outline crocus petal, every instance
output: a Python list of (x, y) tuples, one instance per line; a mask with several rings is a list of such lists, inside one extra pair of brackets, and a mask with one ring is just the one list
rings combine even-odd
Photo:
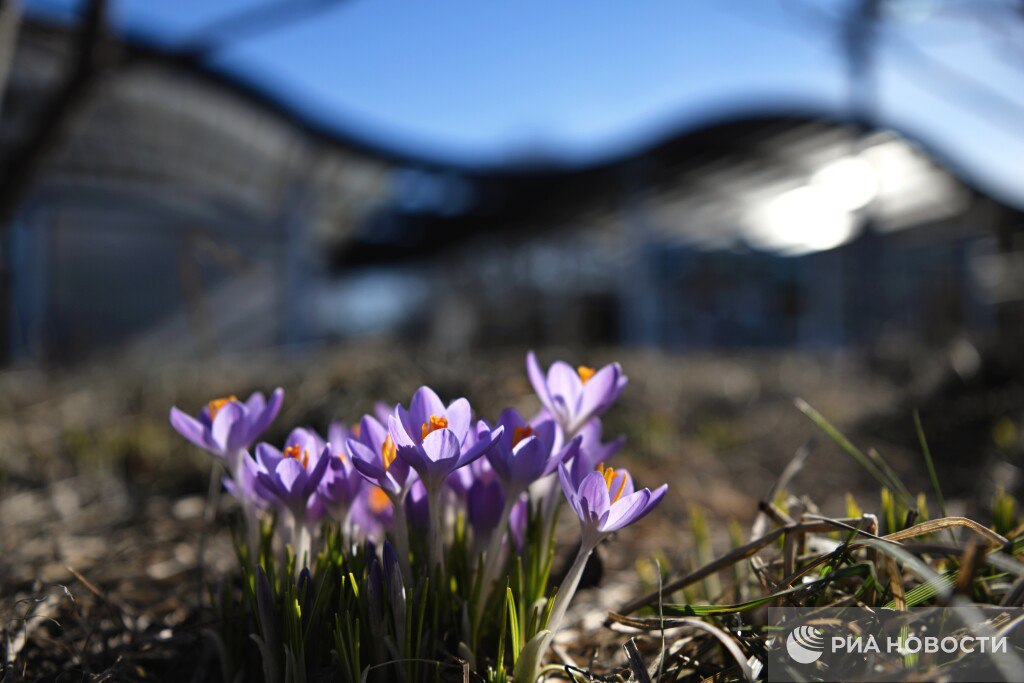
[(328, 466), (334, 457), (329, 445), (324, 448), (313, 467), (309, 472), (307, 478), (303, 491), (303, 495), (308, 497), (314, 492), (324, 476)]
[(251, 422), (248, 437), (248, 443), (255, 441), (270, 425), (278, 414), (283, 403), (284, 393), (283, 389), (279, 387), (273, 391), (269, 399), (258, 413), (254, 412), (250, 412), (250, 418)]
[(400, 405), (396, 409), (396, 415), (389, 416), (388, 423), (388, 431), (397, 447), (414, 447), (418, 445), (419, 441), (414, 439), (412, 435), (407, 431), (407, 427), (405, 423), (410, 419), (409, 414)]
[(221, 407), (212, 423), (211, 430), (211, 440), (222, 452), (226, 453), (237, 449), (232, 447), (234, 441), (239, 435), (236, 431), (236, 427), (243, 424), (245, 410), (241, 404), (233, 401)]
[(561, 396), (573, 413), (577, 411), (580, 397), (583, 393), (584, 385), (577, 371), (563, 361), (557, 361), (548, 369), (547, 382), (548, 388), (553, 398)]
[(283, 454), (277, 449), (271, 445), (266, 443), (261, 443), (256, 446), (255, 452), (256, 454), (256, 461), (260, 469), (266, 472), (270, 473), (275, 470), (277, 465), (283, 458)]
[(427, 435), (423, 442), (423, 451), (434, 463), (450, 460), (456, 462), (460, 454), (460, 441), (451, 429), (437, 429)]
[(543, 445), (536, 436), (530, 436), (520, 442), (515, 448), (509, 463), (509, 480), (522, 485), (528, 485), (537, 479), (543, 474), (550, 452), (544, 450)]
[(385, 472), (380, 455), (371, 451), (368, 447), (358, 440), (349, 438), (346, 443), (350, 455), (352, 460), (352, 464), (358, 472), (372, 482), (376, 482), (384, 476)]
[(396, 457), (387, 471), (387, 479), (396, 484), (399, 489), (406, 484), (407, 480), (414, 480), (416, 476), (415, 472), (411, 472), (408, 463), (400, 457)]
[(171, 407), (169, 419), (172, 426), (180, 435), (195, 445), (207, 450), (216, 449), (216, 445), (210, 441), (207, 428), (199, 421), (175, 407)]
[(406, 463), (408, 467), (417, 472), (422, 478), (429, 478), (431, 474), (436, 473), (437, 469), (435, 463), (427, 456), (422, 447), (418, 446), (397, 446), (397, 455), (396, 462), (400, 460)]
[(539, 365), (534, 352), (530, 351), (527, 355), (527, 373), (534, 390), (544, 406), (553, 411), (552, 402), (546, 379)]
[(611, 404), (618, 392), (617, 385), (619, 375), (617, 365), (606, 365), (595, 373), (587, 383), (582, 386), (582, 391), (576, 411), (577, 424), (581, 425), (595, 415)]
[(510, 475), (510, 458), (503, 450), (500, 443), (495, 443), (494, 447), (486, 451), (486, 456), (494, 472), (503, 480), (507, 480)]
[(231, 428), (227, 443), (229, 453), (235, 452), (246, 449), (251, 445), (251, 441), (249, 437), (250, 431), (250, 425), (246, 416), (234, 423)]
[(489, 433), (484, 432), (479, 435), (479, 440), (460, 454), (456, 467), (461, 467), (470, 464), (488, 452), (488, 450), (494, 446), (496, 440), (500, 439), (504, 431), (504, 427), (501, 426)]
[(618, 364), (614, 363), (600, 369), (583, 387), (583, 394), (578, 408), (579, 420), (585, 420), (607, 409), (619, 395), (624, 384), (620, 386), (621, 370)]
[(410, 404), (409, 411), (412, 423), (411, 428), (418, 430), (421, 424), (429, 421), (431, 415), (441, 416), (445, 416), (445, 406), (435, 392), (428, 387), (422, 385), (413, 396)]
[(568, 424), (573, 414), (570, 406), (562, 395), (555, 393), (552, 397), (552, 404), (551, 408), (552, 412), (562, 424), (569, 428)]
[(565, 466), (558, 467), (559, 480), (563, 490), (564, 495), (578, 517), (582, 518), (582, 513), (580, 509), (577, 493), (577, 488), (572, 481)]
[(503, 410), (500, 415), (497, 424), (505, 426), (507, 430), (513, 430), (517, 427), (526, 427), (528, 424), (519, 411), (512, 407), (508, 407)]
[(467, 399), (463, 398), (459, 398), (452, 402), (447, 408), (445, 413), (448, 423), (448, 427), (457, 437), (460, 443), (464, 441), (470, 426), (471, 418), (471, 408)]
[(578, 487), (584, 478), (590, 473), (595, 471), (597, 464), (592, 462), (588, 454), (581, 450), (576, 457), (572, 461), (570, 466), (571, 480), (573, 485)]
[(256, 391), (251, 394), (248, 399), (244, 402), (250, 415), (257, 416), (262, 412), (266, 404), (266, 399), (263, 393), (259, 391)]
[(360, 423), (360, 430), (358, 439), (376, 453), (380, 453), (384, 443), (388, 435), (387, 418), (383, 424), (373, 417), (369, 415), (365, 415)]
[[(493, 427), (485, 420), (479, 420), (476, 424), (471, 426), (470, 432), (467, 435), (462, 444), (464, 449), (473, 447), (483, 439), (489, 438), (490, 433), (493, 431)], [(503, 434), (507, 434), (507, 430)]]
[(590, 513), (596, 517), (600, 517), (610, 508), (610, 500), (608, 488), (602, 473), (592, 472), (584, 478), (577, 492), (581, 502), (585, 502)]
[(652, 491), (651, 497), (648, 508), (648, 511), (652, 509), (659, 504), (666, 494), (668, 488), (668, 484), (663, 484), (663, 485)]
[(550, 474), (558, 467), (562, 464), (572, 461), (574, 467), (577, 460), (582, 440), (577, 436), (564, 448), (557, 454), (549, 458), (545, 466), (541, 476), (546, 476)]
[(507, 454), (511, 452), (513, 445), (512, 441), (517, 428), (524, 429), (527, 425), (520, 414), (513, 408), (505, 408), (499, 417), (498, 424), (505, 428), (504, 432), (497, 446)]
[(308, 478), (305, 469), (297, 459), (293, 458), (284, 458), (277, 466), (275, 471), (280, 487), (282, 497), (298, 497), (301, 493)]
[[(619, 500), (612, 507), (607, 518), (602, 526), (602, 530), (611, 532), (638, 521), (644, 517), (658, 505), (666, 493), (668, 487), (666, 483), (652, 492), (645, 488)], [(639, 495), (646, 493), (643, 504), (638, 508), (635, 501)]]
[(557, 430), (555, 422), (549, 419), (536, 423), (533, 427), (533, 433), (541, 442), (546, 452), (551, 453), (554, 448), (555, 439)]
[(612, 532), (631, 524), (643, 515), (651, 497), (650, 489), (642, 489), (615, 502), (609, 509), (600, 526), (601, 531)]

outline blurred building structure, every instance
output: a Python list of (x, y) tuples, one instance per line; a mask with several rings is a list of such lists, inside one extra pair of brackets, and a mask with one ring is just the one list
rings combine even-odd
[[(979, 339), (995, 331), (1000, 310), (1015, 305), (1014, 324), (1019, 328), (1023, 286), (1011, 273), (1020, 252), (1021, 214), (968, 188), (927, 152), (891, 130), (862, 134), (856, 127), (818, 116), (773, 114), (724, 122), (693, 131), (598, 168), (574, 172), (549, 171), (480, 180), (475, 191), (483, 207), (464, 216), (440, 217), (431, 212), (395, 211), (386, 221), (393, 236), (390, 250), (376, 249), (372, 239), (349, 247), (342, 260), (349, 266), (380, 258), (381, 263), (393, 262), (397, 244), (412, 252), (431, 248), (422, 235), (451, 236), (433, 271), (433, 301), (451, 300), (453, 287), (461, 291), (459, 307), (472, 306), (475, 325), (461, 328), (475, 337), (462, 343), (624, 343), (674, 349), (777, 347), (817, 348), (945, 345), (965, 334)], [(1003, 234), (1016, 235), (1013, 249), (998, 246)], [(505, 208), (488, 207), (488, 197)], [(426, 321), (437, 308), (424, 309)]]
[[(24, 201), (7, 237), (6, 247), (11, 315), (5, 326), (13, 354), (70, 359), (115, 346), (143, 357), (156, 353), (185, 354), (254, 348), (304, 340), (310, 336), (308, 294), (311, 281), (322, 276), (322, 262), (311, 250), (342, 237), (388, 193), (389, 163), (346, 144), (325, 145), (242, 88), (218, 80), (184, 62), (163, 58), (157, 53), (129, 54), (130, 64), (101, 76), (84, 106), (73, 117), (65, 139)], [(29, 132), (47, 99), (74, 58), (72, 33), (63, 27), (27, 22), (21, 28), (0, 123), (0, 154), (8, 151)]]
[[(597, 166), (570, 169), (528, 160), (515, 168), (471, 169), (385, 153), (355, 140), (338, 140), (294, 119), (273, 101), (182, 60), (125, 45), (134, 52), (130, 65), (104, 75), (19, 210), (4, 243), (10, 314), (4, 329), (14, 358), (74, 359), (111, 351), (136, 360), (295, 345), (376, 333), (404, 336), (456, 350), (480, 344), (623, 343), (676, 349), (758, 347), (834, 348), (913, 341), (934, 346), (1021, 325), (1022, 215), (966, 187), (940, 160), (894, 131), (869, 132), (818, 112), (770, 111), (705, 126)], [(72, 59), (68, 29), (29, 21), (22, 26), (0, 121), (0, 155), (29, 130), (46, 94)]]

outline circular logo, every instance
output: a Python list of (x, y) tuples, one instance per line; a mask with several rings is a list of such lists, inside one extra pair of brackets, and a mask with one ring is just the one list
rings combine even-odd
[(787, 652), (792, 659), (801, 664), (809, 664), (815, 662), (821, 657), (824, 647), (823, 631), (807, 625), (795, 628), (786, 639)]

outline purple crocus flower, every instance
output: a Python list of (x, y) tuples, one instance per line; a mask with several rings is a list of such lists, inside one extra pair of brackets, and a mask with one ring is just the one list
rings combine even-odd
[(269, 426), (279, 412), (283, 398), (283, 389), (277, 387), (268, 401), (261, 392), (255, 392), (244, 402), (232, 396), (211, 401), (194, 418), (175, 407), (170, 408), (170, 421), (175, 430), (189, 441), (224, 460), (234, 475), (241, 452), (251, 447), (255, 441)]
[(317, 492), (328, 514), (337, 521), (344, 521), (348, 512), (363, 486), (365, 480), (354, 468), (350, 459), (340, 450), (335, 451), (332, 446), (333, 454), (323, 478), (320, 483)]
[(242, 505), (246, 521), (248, 541), (254, 550), (259, 543), (260, 529), (258, 510), (268, 506), (268, 501), (257, 484), (255, 463), (247, 450), (268, 427), (279, 412), (283, 399), (283, 389), (277, 388), (267, 400), (261, 392), (254, 392), (244, 403), (234, 396), (212, 400), (194, 418), (175, 407), (171, 407), (169, 419), (173, 428), (189, 441), (214, 455), (225, 467), (230, 477), (224, 481), (225, 487)]
[(240, 459), (239, 469), (234, 478), (226, 477), (222, 478), (222, 483), (225, 489), (234, 497), (245, 505), (250, 505), (259, 510), (265, 510), (274, 503), (264, 495), (264, 491), (258, 480), (259, 467), (253, 457), (246, 450)]
[(389, 419), (388, 431), (397, 448), (398, 456), (417, 472), (431, 493), (439, 489), (440, 485), (451, 472), (472, 462), (483, 455), (501, 434), (501, 427), (492, 432), (478, 433), (476, 442), (470, 446), (462, 448), (470, 427), (471, 409), (469, 402), (463, 398), (457, 399), (445, 407), (435, 392), (427, 387), (422, 387), (414, 394), (408, 410), (398, 404)]
[(283, 530), (287, 535), (286, 540), (292, 543), (298, 560), (296, 564), (298, 570), (312, 560), (312, 540), (314, 528), (322, 519), (326, 511), (321, 497), (317, 494), (317, 490), (334, 456), (331, 447), (312, 431), (299, 428), (293, 431), (286, 442), (284, 450), (280, 451), (268, 444), (262, 443), (256, 447), (257, 473), (257, 487), (265, 498), (275, 501), (278, 506), (289, 513)]
[(352, 432), (341, 422), (335, 421), (330, 424), (328, 431), (328, 440), (332, 445), (332, 451), (336, 457), (332, 458), (324, 477), (318, 488), (318, 494), (330, 516), (339, 521), (345, 521), (353, 503), (360, 492), (364, 479), (355, 469), (350, 456), (345, 451), (346, 443)]
[(577, 589), (589, 556), (604, 537), (637, 521), (646, 515), (662, 500), (668, 485), (663, 485), (653, 492), (649, 489), (635, 490), (630, 475), (624, 470), (604, 469), (592, 472), (583, 478), (579, 486), (574, 486), (567, 467), (563, 465), (559, 469), (560, 482), (570, 505), (580, 519), (582, 534), (581, 544), (577, 557), (559, 586), (547, 623), (548, 634), (541, 646), (542, 652), (558, 633), (567, 609)]
[(667, 484), (653, 491), (647, 488), (636, 491), (629, 473), (623, 469), (615, 470), (610, 467), (587, 474), (578, 486), (574, 486), (567, 468), (563, 465), (559, 470), (561, 485), (570, 505), (580, 519), (584, 546), (593, 548), (607, 535), (636, 522), (650, 512), (663, 498), (667, 489)]
[(284, 450), (280, 451), (269, 444), (262, 443), (257, 446), (256, 453), (258, 469), (257, 480), (261, 493), (292, 513), (298, 523), (317, 523), (323, 514), (322, 502), (314, 494), (323, 479), (334, 456), (330, 447), (313, 432), (300, 428), (293, 431), (286, 442)]
[(563, 361), (556, 361), (544, 375), (532, 351), (527, 356), (527, 368), (530, 381), (543, 405), (550, 412), (569, 438), (576, 435), (578, 431), (590, 418), (602, 414), (617, 398), (627, 383), (627, 379), (618, 363), (609, 364), (597, 370), (584, 366), (574, 369)]
[(573, 486), (577, 489), (585, 477), (608, 461), (625, 444), (625, 437), (621, 436), (610, 442), (606, 443), (601, 443), (602, 425), (600, 418), (595, 417), (586, 423), (579, 431), (578, 435), (581, 439), (579, 453), (572, 461), (570, 468), (570, 476)]
[(359, 473), (370, 482), (380, 487), (389, 495), (401, 497), (409, 478), (409, 467), (405, 460), (398, 458), (398, 451), (394, 440), (385, 427), (373, 416), (365, 415), (360, 423), (358, 433), (354, 438), (349, 438), (344, 442), (351, 457), (352, 464)]
[(388, 431), (397, 448), (398, 457), (416, 471), (425, 488), (429, 502), (430, 525), (429, 534), (430, 541), (428, 566), (433, 570), (437, 566), (444, 572), (443, 528), (444, 518), (444, 505), (443, 488), (445, 480), (451, 473), (481, 457), (501, 434), (500, 426), (495, 432), (478, 432), (476, 442), (464, 447), (471, 423), (471, 407), (466, 399), (460, 398), (445, 407), (434, 391), (423, 386), (414, 394), (408, 410), (398, 404), (389, 419)]
[[(554, 472), (558, 465), (574, 457), (580, 447), (581, 438), (575, 438), (557, 453), (553, 454), (557, 427), (553, 420), (545, 420), (530, 424), (514, 408), (508, 408), (502, 412), (498, 424), (503, 430), (487, 454), (487, 458), (509, 495), (516, 497), (538, 479)], [(486, 423), (482, 423), (481, 429), (486, 429)]]

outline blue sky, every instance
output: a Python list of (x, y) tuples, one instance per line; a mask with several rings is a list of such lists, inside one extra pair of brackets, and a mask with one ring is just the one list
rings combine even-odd
[[(401, 151), (468, 164), (498, 165), (529, 157), (576, 164), (598, 161), (730, 113), (789, 107), (843, 113), (846, 101), (845, 65), (835, 24), (828, 16), (848, 0), (638, 0), (627, 2), (606, 0), (348, 0), (294, 22), (252, 34), (217, 33), (222, 46), (210, 59), (210, 66), (243, 79), (287, 102), (308, 119)], [(968, 180), (1001, 198), (1024, 205), (1024, 79), (1024, 19), (1002, 23), (995, 8), (987, 25), (961, 15), (956, 1), (901, 0), (887, 24), (878, 52), (878, 118), (926, 143)], [(181, 45), (217, 19), (267, 0), (114, 0), (116, 25), (165, 45)], [(30, 11), (76, 5), (70, 0), (26, 0)]]

